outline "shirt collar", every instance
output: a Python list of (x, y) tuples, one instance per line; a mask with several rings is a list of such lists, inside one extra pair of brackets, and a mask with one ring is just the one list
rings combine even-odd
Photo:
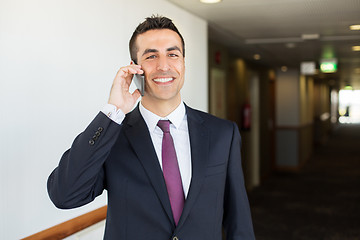
[(181, 101), (179, 105), (175, 110), (165, 117), (161, 117), (155, 114), (148, 110), (143, 106), (141, 102), (140, 103), (139, 108), (140, 112), (146, 123), (150, 131), (154, 131), (156, 127), (159, 120), (170, 120), (171, 123), (178, 129), (180, 126), (186, 114), (185, 104)]

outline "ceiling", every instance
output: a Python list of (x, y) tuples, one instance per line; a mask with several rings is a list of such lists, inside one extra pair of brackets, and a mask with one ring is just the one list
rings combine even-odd
[[(360, 24), (360, 0), (227, 0), (214, 4), (204, 4), (197, 0), (167, 0), (206, 20), (209, 26), (209, 39), (228, 47), (231, 54), (252, 62), (263, 65), (278, 68), (285, 66), (289, 68), (300, 68), (300, 63), (304, 61), (315, 61), (318, 69), (320, 58), (336, 58), (338, 63), (338, 71), (334, 74), (316, 74), (315, 78), (337, 85), (341, 88), (350, 83), (354, 89), (360, 89), (360, 52), (352, 51), (352, 46), (360, 46), (360, 31), (351, 31), (348, 26), (355, 24)], [(260, 54), (260, 60), (254, 60), (254, 54)]]

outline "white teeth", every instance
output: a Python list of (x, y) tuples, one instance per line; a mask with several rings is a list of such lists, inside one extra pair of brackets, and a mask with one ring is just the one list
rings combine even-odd
[(173, 80), (173, 78), (157, 78), (153, 80), (156, 82), (158, 82), (165, 83)]

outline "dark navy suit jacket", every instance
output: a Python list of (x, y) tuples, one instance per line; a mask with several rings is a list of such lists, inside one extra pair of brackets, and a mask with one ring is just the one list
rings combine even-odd
[(240, 150), (240, 136), (236, 124), (190, 108), (186, 107), (190, 139), (192, 163), (192, 177), (190, 187), (181, 218), (177, 226), (175, 225), (162, 171), (146, 124), (137, 108), (127, 115), (122, 124), (118, 125), (100, 112), (86, 129), (75, 139), (71, 148), (64, 153), (57, 168), (50, 175), (48, 181), (48, 192), (51, 199), (57, 207), (65, 209), (78, 207), (90, 202), (106, 188), (108, 196), (108, 207), (104, 239), (129, 240), (166, 240), (171, 239), (188, 240), (221, 240), (223, 226), (228, 240), (255, 239), (253, 231), (251, 216), (242, 173)]

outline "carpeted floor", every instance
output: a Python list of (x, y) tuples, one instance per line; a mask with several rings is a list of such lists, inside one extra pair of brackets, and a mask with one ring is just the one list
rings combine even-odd
[(249, 192), (249, 199), (251, 207), (254, 227), (257, 240), (352, 240), (360, 240), (360, 125), (341, 125), (330, 138), (325, 146), (317, 147), (314, 151), (313, 157), (309, 160), (301, 171), (297, 173), (279, 174), (274, 175), (268, 179), (259, 187)]

